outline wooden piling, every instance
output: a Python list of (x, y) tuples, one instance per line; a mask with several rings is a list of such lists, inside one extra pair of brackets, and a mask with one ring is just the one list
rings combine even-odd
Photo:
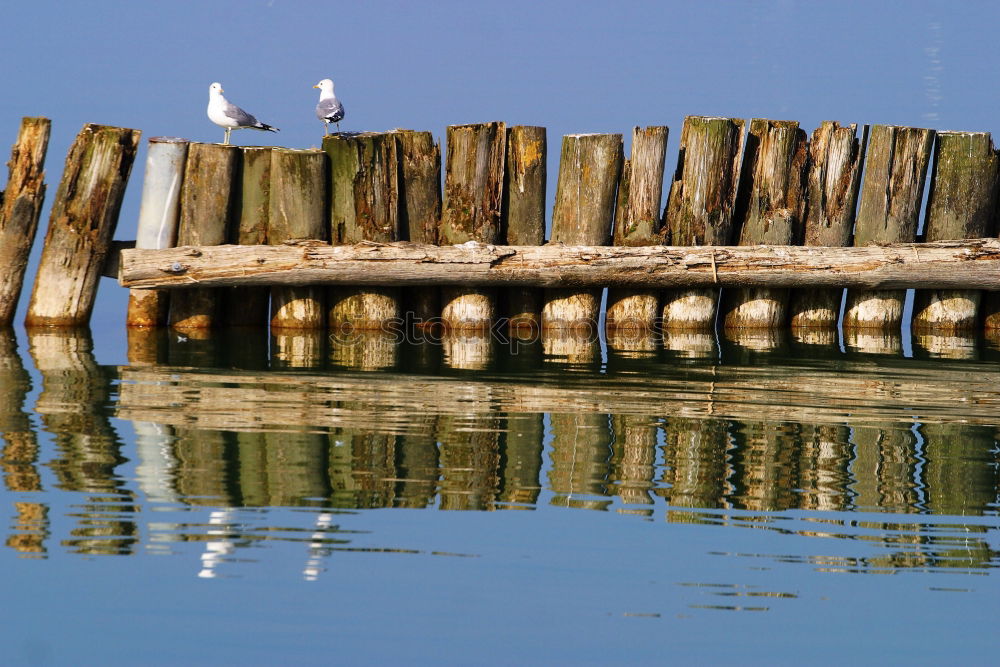
[[(935, 132), (929, 129), (876, 125), (872, 130), (865, 163), (865, 174), (855, 228), (854, 244), (858, 246), (902, 242), (912, 242), (915, 238), (925, 179)], [(900, 328), (905, 290), (848, 290), (843, 322), (844, 328), (859, 328), (894, 330)]]
[[(262, 245), (268, 243), (267, 237), (270, 207), (272, 146), (241, 146), (240, 187), (234, 197), (233, 228), (229, 236), (233, 242), (242, 245)], [(231, 327), (265, 327), (270, 319), (270, 303), (271, 291), (268, 287), (256, 286), (237, 286), (225, 292), (225, 323)], [(325, 191), (326, 184), (324, 183), (320, 193)]]
[[(661, 221), (660, 209), (668, 134), (668, 128), (664, 126), (653, 126), (642, 129), (634, 127), (630, 158), (624, 162), (616, 207), (613, 245), (635, 246), (640, 245), (655, 245), (660, 243)], [(623, 336), (625, 332), (634, 332), (642, 337), (655, 328), (660, 315), (659, 290), (637, 290), (610, 288), (608, 292), (606, 315), (606, 325), (609, 341)]]
[(12, 149), (6, 189), (3, 193), (0, 211), (0, 263), (4, 268), (0, 275), (0, 326), (7, 326), (11, 324), (19, 301), (28, 260), (35, 238), (46, 188), (43, 171), (51, 127), (50, 119), (26, 117), (22, 119), (18, 137)]
[[(232, 215), (231, 203), (239, 168), (240, 148), (232, 145), (193, 143), (189, 146), (181, 193), (180, 217), (177, 242), (178, 246), (210, 246), (226, 244), (228, 238)], [(220, 325), (222, 290), (197, 287), (171, 297), (169, 321), (171, 327), (183, 330), (211, 329)]]
[[(1000, 173), (1000, 160), (988, 132), (942, 132), (937, 134), (924, 232), (927, 241), (931, 241), (987, 237), (995, 233), (997, 217), (997, 198)], [(918, 290), (915, 294), (913, 313), (913, 330), (919, 333), (954, 333), (974, 330), (977, 320), (982, 292), (970, 290)]]
[[(867, 145), (869, 127), (864, 125), (860, 143), (856, 136), (857, 124), (842, 127), (834, 121), (825, 121), (813, 132), (809, 146), (810, 155), (807, 188), (808, 205), (805, 222), (804, 245), (842, 247), (850, 244), (855, 218), (862, 165)], [(834, 329), (838, 322), (843, 293), (843, 288), (793, 290), (790, 307), (790, 322), (793, 329), (812, 328)]]
[[(739, 226), (738, 245), (797, 245), (801, 243), (806, 203), (807, 138), (796, 121), (776, 121), (753, 118), (750, 125), (741, 172), (741, 182), (736, 215)], [(723, 292), (722, 305), (724, 329), (780, 328), (786, 326), (788, 291), (763, 288), (740, 288)]]
[[(470, 241), (489, 244), (501, 242), (501, 222), (506, 144), (506, 123), (493, 121), (488, 123), (448, 126), (446, 136), (447, 150), (446, 159), (443, 213), (439, 237), (442, 244), (462, 244)], [(446, 286), (441, 289), (442, 324), (449, 329), (482, 330), (490, 328), (496, 313), (496, 291), (491, 289)]]
[[(623, 160), (622, 134), (576, 134), (563, 137), (555, 202), (552, 217), (551, 243), (570, 245), (606, 245), (610, 242), (614, 215), (617, 186), (621, 175)], [(600, 309), (601, 289), (550, 289), (545, 292), (542, 319), (542, 329), (596, 328)]]
[(97, 286), (115, 229), (123, 195), (135, 156), (141, 132), (136, 130), (91, 124), (86, 124), (78, 135), (67, 156), (65, 169), (52, 208), (50, 220), (25, 323), (34, 326), (82, 326), (88, 323), (96, 295)]
[[(337, 244), (353, 244), (367, 241), (378, 243), (397, 241), (400, 237), (399, 165), (396, 135), (392, 133), (365, 133), (351, 136), (333, 135), (324, 138), (323, 149), (329, 157), (331, 243)], [(399, 290), (395, 288), (371, 287), (360, 289), (338, 287), (328, 291), (328, 322), (331, 329), (379, 329), (400, 318)]]
[[(545, 127), (515, 126), (508, 129), (507, 137), (507, 155), (503, 193), (503, 224), (506, 243), (513, 245), (542, 245), (545, 240), (545, 222), (547, 162), (547, 140)], [(511, 288), (504, 291), (505, 300), (504, 311), (511, 331), (538, 332), (541, 325), (542, 291), (536, 288)]]
[[(685, 120), (680, 139), (678, 162), (664, 217), (664, 236), (668, 245), (727, 245), (731, 239), (744, 138), (744, 123), (743, 119), (689, 116)], [(668, 290), (663, 296), (661, 323), (665, 329), (708, 329), (714, 327), (718, 289)]]
[[(189, 142), (183, 139), (167, 137), (156, 137), (149, 139), (136, 236), (136, 248), (156, 249), (173, 247), (176, 243), (182, 181)], [(126, 327), (157, 327), (166, 326), (169, 308), (169, 293), (164, 290), (130, 290), (126, 318)]]
[[(326, 177), (326, 156), (323, 151), (276, 148), (271, 151), (271, 180), (267, 234), (268, 241), (272, 244), (303, 240), (329, 240), (329, 231), (325, 193)], [(327, 323), (323, 294), (325, 288), (317, 286), (274, 286), (271, 291), (271, 324), (272, 328), (323, 329)]]
[[(398, 140), (400, 168), (400, 227), (407, 240), (417, 243), (437, 244), (442, 210), (441, 175), (441, 158), (440, 145), (435, 143), (431, 133), (408, 130), (393, 130)], [(437, 321), (440, 311), (440, 289), (436, 287), (418, 287), (404, 290), (403, 302), (410, 320), (417, 326), (425, 326)]]

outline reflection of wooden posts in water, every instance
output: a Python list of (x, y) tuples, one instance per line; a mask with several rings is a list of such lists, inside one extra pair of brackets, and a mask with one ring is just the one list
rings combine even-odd
[(62, 542), (80, 553), (129, 553), (138, 541), (136, 524), (128, 517), (135, 511), (133, 494), (115, 469), (126, 461), (121, 452), (122, 445), (109, 420), (109, 409), (111, 378), (95, 361), (89, 329), (27, 329), (29, 352), (43, 380), (34, 410), (41, 416), (43, 428), (53, 435), (56, 453), (48, 466), (55, 475), (57, 488), (90, 494), (89, 500), (79, 504), (79, 526), (73, 532), (74, 537)]
[(735, 506), (742, 509), (762, 511), (780, 511), (798, 506), (795, 491), (799, 486), (795, 477), (796, 463), (800, 456), (801, 439), (799, 430), (802, 425), (795, 423), (748, 422), (735, 422), (733, 432), (734, 448), (731, 457), (734, 474), (732, 480), (735, 490), (732, 499)]
[[(236, 243), (242, 245), (262, 245), (268, 243), (268, 231), (270, 210), (272, 147), (262, 146), (241, 146), (240, 184), (236, 209), (230, 238)], [(269, 319), (271, 289), (263, 286), (236, 286), (225, 291), (225, 324), (232, 327), (265, 327)]]
[(961, 516), (984, 514), (984, 508), (995, 506), (999, 480), (996, 467), (994, 429), (990, 427), (957, 423), (922, 424), (920, 430), (925, 442), (922, 451), (925, 462), (921, 469), (920, 479), (925, 490), (924, 508), (935, 514)]
[(436, 493), (439, 470), (437, 441), (432, 435), (436, 430), (437, 415), (432, 414), (422, 414), (413, 418), (426, 425), (428, 434), (403, 435), (398, 437), (396, 452), (396, 477), (393, 507), (424, 508), (431, 504)]
[(854, 492), (853, 509), (862, 510), (878, 509), (882, 511), (904, 513), (912, 511), (917, 505), (922, 484), (917, 477), (920, 463), (915, 454), (916, 440), (910, 423), (885, 423), (852, 424), (852, 443), (855, 454), (851, 466), (851, 475), (855, 481), (852, 487)]
[[(231, 217), (231, 204), (236, 176), (239, 169), (240, 147), (231, 145), (193, 143), (189, 146), (181, 193), (181, 202), (177, 241), (178, 246), (198, 246), (221, 245), (227, 243)], [(169, 321), (171, 326), (183, 330), (211, 329), (220, 325), (222, 290), (196, 287), (171, 296)]]
[[(503, 192), (503, 206), (505, 230), (505, 242), (509, 245), (543, 245), (545, 238), (545, 208), (547, 161), (547, 140), (545, 127), (515, 126), (508, 129), (505, 177)], [(539, 288), (516, 287), (504, 290), (505, 302), (504, 311), (510, 330), (537, 334), (541, 325), (542, 293)]]
[(440, 508), (447, 510), (480, 510), (493, 509), (500, 490), (499, 468), (500, 462), (499, 434), (500, 420), (496, 415), (488, 414), (444, 415), (439, 417), (437, 438), (440, 444), (440, 484), (439, 488)]
[[(330, 237), (333, 244), (352, 244), (367, 241), (380, 243), (400, 240), (399, 160), (396, 134), (390, 133), (366, 133), (354, 136), (331, 135), (324, 138), (323, 149), (329, 157)], [(377, 330), (400, 317), (399, 289), (394, 287), (372, 287), (356, 288), (338, 286), (328, 289), (328, 322), (334, 332), (362, 329)]]
[(443, 353), (443, 359), (446, 365), (453, 369), (474, 370), (483, 370), (489, 368), (494, 359), (493, 338), (490, 331), (460, 330), (450, 329), (443, 331), (440, 339)]
[[(406, 130), (394, 130), (398, 143), (400, 170), (400, 226), (408, 241), (416, 243), (437, 244), (442, 207), (441, 182), (441, 158), (440, 145), (435, 143), (431, 133)], [(432, 286), (411, 288), (403, 291), (404, 307), (417, 326), (422, 326), (437, 320), (440, 312), (440, 288)]]
[[(447, 146), (443, 210), (439, 238), (441, 244), (459, 244), (471, 241), (490, 244), (501, 242), (501, 224), (506, 138), (506, 125), (502, 122), (490, 122), (481, 124), (448, 126), (447, 131)], [(496, 290), (488, 288), (444, 286), (441, 291), (441, 318), (446, 329), (489, 330), (496, 315)]]
[(396, 367), (399, 361), (400, 341), (394, 333), (376, 330), (359, 330), (350, 331), (333, 331), (328, 338), (330, 349), (330, 361), (336, 366), (359, 370), (388, 370)]
[(511, 413), (506, 416), (506, 429), (502, 436), (502, 456), (501, 485), (498, 500), (505, 503), (520, 504), (536, 504), (540, 491), (540, 475), (544, 442), (543, 413)]
[[(361, 508), (392, 507), (394, 502), (394, 491), (397, 475), (395, 464), (397, 436), (363, 432), (358, 429), (343, 429), (337, 428), (327, 437), (330, 496), (335, 507)], [(349, 401), (343, 408), (352, 411), (361, 411), (363, 405)]]
[(302, 329), (273, 327), (271, 331), (271, 359), (274, 368), (318, 368), (324, 364), (327, 335), (325, 329)]
[[(955, 132), (941, 132), (936, 135), (933, 170), (931, 177), (924, 233), (927, 241), (989, 237), (996, 233), (998, 185), (1000, 181), (1000, 160), (989, 133)], [(913, 311), (913, 329), (917, 332), (951, 333), (975, 330), (982, 292), (969, 290), (916, 290)]]
[[(613, 240), (616, 246), (655, 245), (660, 243), (661, 221), (660, 210), (668, 133), (666, 126), (651, 126), (643, 129), (633, 128), (630, 158), (624, 161), (618, 191)], [(656, 327), (660, 314), (660, 291), (655, 289), (637, 290), (611, 287), (608, 292), (606, 311), (606, 327), (609, 344), (621, 338), (643, 338)]]
[(122, 199), (138, 145), (140, 131), (92, 124), (87, 124), (78, 135), (67, 156), (65, 169), (53, 202), (48, 228), (25, 321), (27, 326), (80, 326), (88, 323), (96, 296), (97, 287), (115, 230)]
[(653, 500), (650, 493), (652, 488), (655, 468), (658, 420), (650, 416), (638, 415), (611, 415), (614, 437), (611, 475), (610, 480), (612, 484), (609, 488), (614, 490), (626, 507), (618, 511), (647, 515), (651, 515), (653, 509), (633, 507), (637, 505), (653, 505)]
[(547, 362), (583, 366), (589, 366), (600, 362), (600, 343), (596, 330), (580, 329), (550, 329), (543, 331), (542, 340), (542, 349)]
[(576, 413), (572, 414), (550, 414), (550, 421), (552, 433), (551, 452), (552, 467), (549, 471), (549, 488), (555, 494), (550, 503), (560, 506), (594, 509), (604, 509), (611, 505), (609, 484), (612, 437), (608, 414), (596, 413)]
[[(915, 238), (926, 173), (935, 134), (933, 130), (881, 125), (875, 125), (872, 130), (865, 163), (865, 173), (855, 227), (854, 245), (859, 246), (900, 242), (912, 242)], [(843, 323), (844, 329), (865, 328), (891, 331), (900, 329), (905, 290), (851, 290), (847, 292)]]
[[(739, 245), (797, 245), (801, 243), (806, 204), (807, 139), (797, 122), (752, 119), (746, 142), (736, 214), (739, 230), (737, 234)], [(722, 310), (725, 329), (779, 328), (787, 325), (788, 290), (764, 288), (739, 288), (725, 290), (722, 294)]]
[(212, 429), (202, 429), (177, 426), (171, 450), (177, 464), (174, 482), (179, 501), (189, 505), (208, 506), (235, 506), (241, 503), (239, 488), (233, 483), (238, 477), (239, 448), (235, 433)]
[(33, 429), (30, 416), (25, 410), (25, 402), (32, 383), (18, 350), (16, 338), (12, 328), (0, 329), (0, 431), (4, 443), (0, 455), (0, 467), (6, 488), (11, 491), (42, 491), (40, 475), (37, 468), (39, 449), (37, 435)]
[[(267, 234), (268, 243), (275, 244), (296, 240), (316, 240), (325, 241), (329, 238), (324, 188), (326, 183), (325, 154), (318, 150), (274, 149), (271, 154), (271, 182)], [(271, 291), (271, 327), (277, 329), (326, 329), (326, 320), (323, 293), (326, 288), (315, 286), (274, 286)]]
[[(690, 116), (685, 119), (681, 135), (677, 167), (671, 187), (664, 217), (666, 244), (679, 246), (698, 245), (727, 245), (731, 237), (739, 178), (744, 126), (743, 119), (715, 118)], [(661, 320), (664, 329), (711, 329), (715, 324), (718, 290), (711, 288), (669, 290), (664, 293)]]
[(46, 188), (43, 169), (50, 134), (51, 122), (45, 118), (26, 118), (22, 119), (18, 137), (12, 149), (7, 182), (0, 206), (0, 266), (4, 267), (0, 275), (0, 326), (11, 325), (18, 304), (30, 253), (36, 234)]
[[(860, 145), (856, 135), (856, 124), (842, 127), (834, 121), (825, 121), (813, 132), (809, 146), (810, 157), (807, 184), (808, 208), (805, 221), (804, 246), (844, 247), (849, 245), (854, 225), (862, 165), (867, 145), (868, 125), (864, 126)], [(843, 293), (843, 288), (826, 289), (800, 289), (791, 291), (790, 320), (793, 329), (814, 328), (834, 329), (838, 322)]]
[(126, 327), (126, 357), (130, 365), (138, 366), (145, 365), (155, 365), (166, 364), (168, 360), (167, 353), (169, 331), (163, 327)]
[[(136, 248), (159, 249), (173, 247), (176, 243), (182, 181), (189, 142), (183, 139), (164, 137), (154, 137), (149, 140), (136, 234)], [(169, 309), (169, 292), (165, 290), (130, 290), (126, 319), (126, 327), (160, 327), (166, 325)]]
[[(622, 134), (578, 134), (563, 136), (558, 180), (552, 217), (551, 242), (569, 245), (606, 245), (610, 242), (614, 216), (616, 192), (623, 164)], [(542, 317), (542, 329), (581, 329), (595, 332), (600, 313), (601, 289), (545, 289)]]
[(266, 506), (299, 506), (319, 503), (331, 495), (327, 470), (328, 436), (324, 433), (297, 432), (284, 430), (264, 433), (264, 461), (267, 483), (267, 493)]
[(822, 511), (842, 511), (848, 509), (851, 502), (849, 469), (852, 456), (849, 440), (850, 430), (846, 425), (803, 424), (801, 453), (796, 463), (800, 500), (797, 504), (800, 508)]
[(667, 503), (674, 506), (705, 509), (724, 507), (730, 475), (727, 453), (730, 439), (730, 422), (716, 419), (704, 419), (668, 416), (664, 423), (663, 473), (657, 484), (655, 493), (665, 498)]

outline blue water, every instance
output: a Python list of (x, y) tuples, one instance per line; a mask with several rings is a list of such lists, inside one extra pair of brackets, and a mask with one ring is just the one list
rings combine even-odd
[(998, 609), (997, 418), (994, 349), (980, 342), (976, 361), (843, 352), (837, 343), (804, 357), (800, 348), (753, 352), (716, 340), (716, 353), (700, 359), (664, 349), (638, 362), (604, 349), (591, 362), (575, 364), (541, 354), (511, 360), (498, 351), (481, 371), (457, 369), (441, 351), (432, 363), (409, 348), (392, 366), (366, 373), (326, 361), (288, 370), (269, 357), (196, 355), (175, 339), (159, 364), (99, 365), (83, 337), (24, 336), (18, 352), (5, 355), (2, 537), (5, 661), (13, 664), (352, 663), (512, 664), (703, 663), (987, 663), (995, 651), (994, 616)]

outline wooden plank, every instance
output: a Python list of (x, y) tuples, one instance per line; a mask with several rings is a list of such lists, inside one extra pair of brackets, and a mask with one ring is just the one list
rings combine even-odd
[(138, 288), (179, 288), (263, 284), (433, 285), (461, 283), (476, 286), (534, 286), (564, 288), (645, 287), (759, 286), (780, 288), (845, 286), (853, 288), (898, 289), (909, 287), (1000, 290), (1000, 239), (988, 239), (842, 248), (820, 248), (804, 246), (655, 246), (633, 247), (603, 246), (497, 246), (471, 243), (458, 246), (435, 246), (405, 243), (334, 246), (316, 242), (277, 246), (220, 246), (186, 247), (163, 250), (123, 249), (120, 285)]

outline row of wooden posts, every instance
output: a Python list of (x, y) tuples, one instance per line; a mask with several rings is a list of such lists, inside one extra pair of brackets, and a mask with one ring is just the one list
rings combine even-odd
[[(927, 173), (931, 174), (923, 240), (996, 238), (1000, 161), (988, 133), (947, 132), (892, 126), (855, 127), (826, 121), (808, 138), (797, 122), (754, 119), (747, 129), (740, 118), (686, 117), (665, 210), (660, 210), (668, 133), (667, 127), (634, 128), (630, 158), (625, 159), (621, 134), (584, 134), (563, 136), (548, 248), (614, 246), (864, 246), (915, 241)], [(405, 130), (325, 137), (322, 150), (232, 146), (163, 138), (150, 139), (136, 248), (246, 246), (311, 241), (336, 245), (408, 242), (446, 246), (469, 243), (532, 246), (545, 245), (546, 129), (493, 122), (447, 127), (443, 191), (441, 151), (430, 133)], [(192, 285), (186, 290), (131, 290), (128, 326), (171, 326), (181, 329), (268, 323), (277, 328), (381, 328), (403, 316), (456, 329), (484, 329), (505, 317), (512, 327), (569, 328), (599, 320), (602, 290), (594, 286), (548, 288), (526, 285), (499, 289), (438, 278), (421, 287), (377, 287), (371, 275), (358, 276), (358, 285), (261, 285), (258, 280), (223, 289)], [(71, 148), (55, 200), (26, 322), (35, 325), (80, 325), (89, 319), (97, 283), (109, 255), (122, 197), (139, 141), (138, 130), (86, 125)], [(845, 327), (898, 330), (902, 321), (903, 291), (849, 289), (780, 289), (750, 286), (731, 289), (657, 289), (629, 287), (626, 282), (608, 292), (606, 316), (609, 328), (711, 329), (717, 320), (726, 328), (834, 327), (841, 318)], [(45, 191), (41, 171), (50, 128), (47, 119), (25, 119), (14, 152), (0, 220), (0, 249), (10, 268), (0, 280), (0, 323), (11, 322)], [(917, 290), (913, 328), (949, 331), (1000, 327), (1000, 299), (974, 289)]]

